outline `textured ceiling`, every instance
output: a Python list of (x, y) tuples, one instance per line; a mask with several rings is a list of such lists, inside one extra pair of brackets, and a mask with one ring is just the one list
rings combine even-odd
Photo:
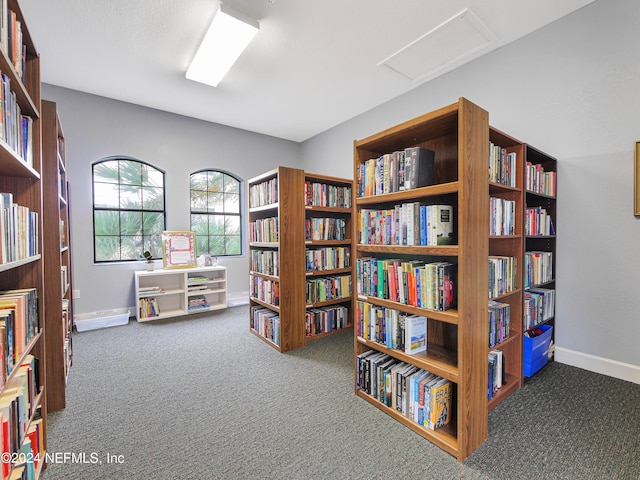
[(465, 63), (513, 41), (593, 1), (589, 0), (395, 0), (228, 0), (229, 5), (258, 19), (262, 29), (217, 89), (185, 79), (184, 73), (217, 7), (218, 0), (21, 0), (21, 6), (41, 59), (42, 82), (295, 141), (303, 141), (365, 111), (379, 105)]

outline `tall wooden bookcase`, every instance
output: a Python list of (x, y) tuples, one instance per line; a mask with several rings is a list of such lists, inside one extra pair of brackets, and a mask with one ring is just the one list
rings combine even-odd
[[(541, 319), (535, 326), (544, 324), (554, 326), (552, 339), (555, 335), (555, 303), (556, 281), (556, 235), (557, 203), (557, 190), (556, 186), (557, 160), (549, 155), (528, 144), (524, 144), (524, 167), (529, 173), (524, 175), (525, 189), (525, 208), (541, 208), (550, 219), (552, 230), (547, 232), (542, 231), (528, 232), (525, 238), (525, 257), (530, 251), (550, 255), (549, 269), (542, 280), (536, 282), (530, 272), (524, 272), (530, 277), (524, 284), (526, 293), (532, 288), (541, 288), (554, 290), (554, 310), (548, 318)], [(524, 332), (533, 328), (524, 324)], [(553, 349), (549, 358), (553, 360)]]
[[(45, 295), (42, 252), (43, 234), (42, 184), (43, 172), (41, 162), (41, 114), (40, 59), (27, 27), (27, 23), (16, 0), (9, 0), (5, 4), (9, 11), (2, 11), (3, 23), (14, 32), (21, 27), (22, 44), (13, 56), (8, 48), (0, 47), (0, 69), (3, 79), (11, 93), (4, 97), (0, 145), (0, 192), (11, 194), (13, 201), (20, 208), (25, 207), (38, 215), (31, 225), (31, 233), (36, 233), (28, 243), (30, 251), (25, 251), (23, 247), (18, 247), (18, 240), (6, 239), (3, 247), (19, 252), (18, 256), (10, 258), (0, 264), (0, 290), (35, 289), (39, 302), (36, 316), (39, 322), (35, 329), (35, 334), (24, 347), (21, 355), (12, 357), (14, 365), (6, 375), (5, 383), (0, 390), (0, 396), (9, 395), (7, 385), (20, 375), (19, 368), (29, 354), (37, 358), (39, 374), (38, 384), (34, 385), (32, 408), (29, 414), (27, 429), (38, 424), (42, 441), (39, 452), (42, 456), (46, 449), (46, 397), (45, 326), (44, 321)], [(22, 127), (31, 129), (26, 142), (21, 145)], [(11, 131), (8, 115), (12, 115), (18, 130)], [(40, 474), (44, 461), (38, 463), (36, 475)]]
[[(338, 299), (332, 297), (314, 301), (308, 301), (309, 282), (322, 278), (330, 282), (332, 277), (347, 276), (350, 285), (351, 268), (336, 268), (306, 271), (308, 251), (330, 247), (351, 249), (351, 208), (306, 204), (305, 188), (312, 188), (313, 183), (334, 187), (351, 187), (351, 180), (307, 173), (302, 170), (282, 166), (249, 180), (249, 250), (251, 258), (250, 281), (250, 331), (282, 353), (303, 347), (308, 340), (321, 337), (339, 330), (315, 329), (308, 327), (307, 312), (343, 305), (347, 310), (347, 324), (340, 329), (352, 327), (352, 297), (343, 289)], [(312, 218), (338, 218), (344, 221), (345, 238), (336, 240), (305, 239), (305, 227)]]
[(72, 342), (71, 338), (73, 314), (72, 299), (72, 278), (70, 245), (68, 185), (66, 171), (65, 141), (55, 102), (42, 100), (42, 111), (43, 215), (44, 266), (45, 278), (45, 313), (47, 361), (47, 408), (49, 413), (66, 407), (66, 381), (72, 358)]
[(489, 410), (493, 409), (509, 395), (522, 386), (522, 364), (523, 350), (522, 329), (523, 269), (523, 240), (524, 236), (523, 213), (523, 182), (524, 144), (494, 128), (490, 127), (489, 134), (491, 144), (504, 151), (504, 155), (510, 154), (514, 156), (513, 166), (516, 170), (510, 173), (513, 183), (498, 180), (489, 182), (489, 191), (490, 197), (508, 201), (514, 204), (513, 232), (503, 232), (501, 235), (489, 235), (489, 255), (507, 257), (515, 259), (516, 280), (515, 284), (511, 290), (490, 299), (496, 302), (508, 305), (510, 310), (510, 326), (506, 338), (488, 349), (499, 350), (503, 353), (504, 363), (503, 367), (505, 371), (503, 385), (493, 393), (488, 403)]
[[(355, 257), (372, 256), (423, 260), (446, 259), (457, 264), (457, 309), (443, 311), (432, 311), (355, 292), (360, 301), (427, 316), (427, 353), (409, 355), (355, 335), (355, 354), (359, 355), (369, 350), (379, 351), (450, 380), (453, 384), (452, 420), (443, 428), (429, 430), (357, 388), (357, 377), (355, 393), (460, 460), (464, 460), (486, 439), (488, 430), (487, 396), (488, 310), (489, 201), (488, 160), (490, 133), (487, 112), (462, 97), (458, 102), (357, 141), (354, 145), (355, 164), (354, 178), (358, 179), (361, 164), (372, 158), (410, 147), (421, 146), (435, 151), (435, 184), (430, 186), (380, 195), (360, 196), (355, 201), (355, 213), (364, 208), (392, 208), (393, 204), (416, 201), (425, 204), (447, 203), (454, 206), (456, 244), (435, 246), (355, 245)], [(354, 264), (354, 277), (358, 274)], [(355, 227), (353, 237), (357, 238)]]

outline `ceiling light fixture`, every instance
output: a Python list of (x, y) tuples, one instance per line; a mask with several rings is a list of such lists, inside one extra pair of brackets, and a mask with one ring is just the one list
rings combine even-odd
[(195, 55), (186, 73), (186, 78), (216, 87), (233, 65), (248, 45), (259, 29), (259, 22), (221, 3), (204, 38)]

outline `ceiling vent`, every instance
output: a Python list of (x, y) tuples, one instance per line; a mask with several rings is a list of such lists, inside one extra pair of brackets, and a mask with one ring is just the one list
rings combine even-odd
[(466, 8), (390, 56), (377, 65), (386, 67), (412, 81), (422, 80), (433, 76), (437, 73), (463, 61), (463, 60), (488, 47), (496, 42), (496, 36), (470, 9)]

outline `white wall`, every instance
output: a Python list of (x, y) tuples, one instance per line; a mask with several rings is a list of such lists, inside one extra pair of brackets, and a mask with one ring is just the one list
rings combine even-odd
[[(126, 155), (146, 161), (166, 171), (167, 226), (168, 230), (189, 230), (189, 173), (204, 168), (220, 168), (231, 172), (246, 180), (280, 165), (300, 167), (300, 144), (113, 100), (43, 84), (42, 98), (56, 102), (66, 141), (68, 179), (70, 183), (72, 260), (74, 290), (80, 290), (80, 298), (74, 301), (75, 313), (82, 313), (135, 306), (133, 286), (133, 271), (143, 269), (144, 262), (106, 264), (93, 264), (91, 163), (107, 156)], [(247, 294), (249, 262), (247, 256), (219, 257), (220, 264), (228, 267), (228, 292), (234, 294)]]
[(640, 137), (640, 30), (636, 25), (640, 14), (640, 3), (635, 0), (600, 0), (512, 44), (303, 143), (304, 168), (322, 173), (352, 177), (353, 141), (465, 97), (488, 111), (490, 123), (497, 128), (558, 158), (557, 283), (556, 358), (561, 361), (640, 383), (640, 310), (637, 305), (640, 288), (640, 218), (633, 217), (633, 145)]

